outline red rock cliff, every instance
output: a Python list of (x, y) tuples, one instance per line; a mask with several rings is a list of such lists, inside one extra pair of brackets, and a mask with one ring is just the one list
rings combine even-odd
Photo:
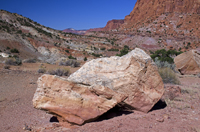
[(111, 30), (114, 29), (118, 29), (124, 22), (124, 20), (111, 20), (107, 22), (107, 25), (102, 29), (105, 31)]
[(145, 20), (143, 19), (149, 18), (154, 16), (158, 16), (164, 13), (177, 13), (200, 14), (200, 0), (138, 0), (133, 10), (130, 14), (125, 17), (125, 27), (130, 27), (132, 22), (132, 26), (134, 22), (135, 23), (142, 22)]

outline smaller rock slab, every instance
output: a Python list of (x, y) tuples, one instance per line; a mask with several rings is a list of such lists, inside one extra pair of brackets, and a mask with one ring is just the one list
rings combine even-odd
[(174, 62), (175, 62), (177, 68), (181, 74), (185, 75), (196, 74), (200, 73), (200, 52), (199, 52), (196, 50), (190, 50), (190, 51), (183, 53), (174, 58)]
[(73, 124), (76, 124), (80, 125), (86, 122), (93, 120), (109, 110), (122, 101), (126, 98), (125, 96), (110, 89), (106, 87), (98, 85), (92, 86), (82, 84), (74, 83), (69, 81), (64, 78), (58, 77), (59, 76), (47, 75), (46, 74), (41, 76), (38, 80), (38, 87), (34, 95), (33, 100), (33, 104), (35, 108), (47, 111), (57, 116), (61, 117), (66, 121)]

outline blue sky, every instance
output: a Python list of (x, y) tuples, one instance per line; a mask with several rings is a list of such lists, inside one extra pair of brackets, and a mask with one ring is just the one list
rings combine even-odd
[(29, 18), (45, 26), (60, 30), (62, 30), (68, 28), (81, 29), (85, 29), (103, 27), (105, 26), (108, 20), (117, 19), (122, 19), (132, 11), (137, 0), (0, 0), (0, 9), (6, 10), (13, 13), (17, 13), (21, 15)]

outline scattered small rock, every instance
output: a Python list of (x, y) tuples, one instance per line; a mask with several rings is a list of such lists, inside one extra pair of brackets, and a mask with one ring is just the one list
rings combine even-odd
[(156, 121), (160, 122), (164, 122), (164, 118), (156, 118)]
[(26, 130), (31, 131), (32, 129), (32, 128), (25, 124), (25, 127), (24, 125), (23, 130)]

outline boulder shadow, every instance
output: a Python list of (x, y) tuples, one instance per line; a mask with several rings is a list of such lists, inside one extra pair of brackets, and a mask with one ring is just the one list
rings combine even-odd
[(49, 122), (57, 122), (58, 123), (59, 122), (57, 118), (57, 117), (54, 116), (50, 118)]
[(94, 121), (92, 122), (100, 122), (100, 121), (112, 119), (112, 118), (124, 115), (129, 115), (127, 114), (135, 113), (131, 110), (129, 110), (124, 107), (118, 106), (118, 105), (114, 107), (99, 117)]
[(156, 110), (165, 109), (163, 108), (167, 107), (167, 105), (165, 101), (161, 100), (159, 100), (153, 107), (149, 112)]

